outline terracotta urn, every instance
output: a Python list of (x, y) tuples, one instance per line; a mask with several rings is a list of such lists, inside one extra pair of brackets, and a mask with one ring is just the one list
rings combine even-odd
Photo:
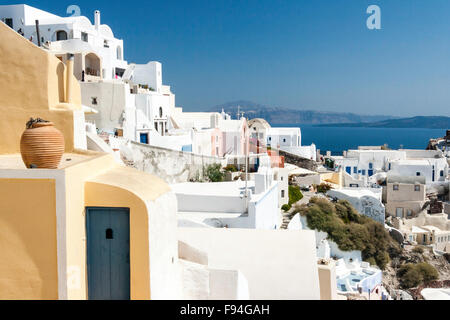
[(64, 153), (65, 145), (64, 136), (59, 130), (55, 128), (53, 123), (44, 121), (40, 119), (36, 120), (32, 119), (27, 124), (27, 128), (22, 136), (20, 146), (22, 158), (27, 168), (34, 169), (57, 169)]

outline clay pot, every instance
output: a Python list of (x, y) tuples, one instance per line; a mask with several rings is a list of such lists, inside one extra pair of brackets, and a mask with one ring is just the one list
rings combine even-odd
[(20, 146), (22, 158), (27, 168), (42, 169), (57, 169), (61, 161), (62, 156), (64, 153), (65, 145), (64, 136), (59, 130), (55, 128), (53, 123), (49, 122), (44, 122), (42, 123), (34, 123), (30, 129), (26, 129), (22, 136)]

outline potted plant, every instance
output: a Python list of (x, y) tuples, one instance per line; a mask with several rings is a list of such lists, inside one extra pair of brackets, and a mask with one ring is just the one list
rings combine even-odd
[(27, 168), (34, 169), (57, 169), (61, 161), (62, 156), (64, 152), (65, 143), (63, 134), (59, 130), (55, 128), (53, 123), (39, 118), (34, 120), (33, 118), (27, 122), (25, 131), (22, 136), (20, 146), (22, 158)]

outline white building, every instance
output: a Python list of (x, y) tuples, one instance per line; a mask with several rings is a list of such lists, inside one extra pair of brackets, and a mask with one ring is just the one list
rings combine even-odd
[[(87, 18), (83, 16), (73, 17), (62, 17), (22, 4), (20, 5), (4, 5), (0, 6), (0, 19), (16, 31), (22, 34), (28, 39), (32, 40), (36, 44), (40, 44), (56, 54), (74, 53), (92, 53), (96, 56), (101, 58), (102, 64), (102, 68), (98, 69), (97, 59), (93, 59), (91, 64), (91, 60), (87, 59), (84, 71), (86, 75), (100, 76), (105, 79), (113, 79), (117, 75), (121, 76), (124, 72), (128, 63), (124, 61), (123, 40), (115, 38), (114, 34), (109, 26), (101, 23), (100, 11), (95, 11), (94, 16), (94, 24)], [(77, 66), (79, 61), (75, 61), (75, 75), (81, 81), (81, 71)], [(37, 37), (36, 20), (39, 21), (39, 32), (40, 38)]]
[(430, 184), (438, 182), (446, 182), (448, 174), (448, 163), (441, 151), (421, 150), (349, 150), (348, 152), (344, 152), (344, 156), (337, 156), (331, 157), (335, 164), (336, 171), (342, 170), (348, 176), (355, 180), (355, 183), (360, 182), (360, 186), (374, 184), (377, 182), (375, 177), (377, 173), (384, 173), (388, 172), (396, 175), (409, 176), (422, 176), (426, 177), (426, 183)]
[(264, 229), (268, 230), (275, 229), (280, 225), (280, 211), (278, 205), (278, 181), (273, 181), (273, 176), (269, 173), (265, 172), (261, 172), (255, 175), (255, 181), (240, 181), (213, 183), (185, 183), (172, 185), (172, 188), (177, 197), (178, 203), (178, 222), (180, 227), (235, 228), (258, 229)]
[[(82, 104), (100, 112), (87, 117), (88, 121), (94, 122), (99, 130), (135, 141), (148, 144), (161, 145), (161, 137), (166, 136), (173, 125), (170, 118), (175, 111), (175, 95), (170, 91), (170, 87), (162, 84), (162, 64), (154, 61), (144, 65), (128, 64), (124, 59), (124, 49), (123, 40), (115, 38), (110, 27), (101, 23), (100, 11), (95, 11), (93, 25), (87, 17), (62, 17), (25, 5), (11, 5), (9, 6), (0, 6), (0, 17), (14, 29), (30, 39), (36, 44), (40, 44), (65, 62), (68, 53), (74, 56), (74, 74), (81, 84)], [(181, 135), (178, 131), (176, 135), (180, 143), (175, 144), (176, 150), (182, 150), (186, 143), (192, 146), (192, 134), (185, 132), (180, 140)], [(173, 146), (176, 139), (169, 138), (166, 145)], [(40, 39), (37, 38), (36, 21), (39, 20), (39, 27)]]
[(248, 124), (250, 131), (250, 137), (257, 141), (259, 147), (265, 147), (265, 146), (284, 151), (301, 157), (315, 161), (317, 160), (317, 152), (316, 147), (313, 143), (311, 146), (302, 146), (301, 141), (301, 128), (279, 127), (271, 127), (269, 123), (266, 120), (257, 118), (249, 121)]
[(352, 206), (361, 214), (366, 216), (384, 225), (385, 223), (385, 207), (382, 202), (382, 191), (381, 187), (377, 192), (368, 189), (360, 188), (345, 188), (341, 189), (331, 190), (326, 194), (330, 197), (335, 198), (339, 200), (345, 200), (349, 201)]

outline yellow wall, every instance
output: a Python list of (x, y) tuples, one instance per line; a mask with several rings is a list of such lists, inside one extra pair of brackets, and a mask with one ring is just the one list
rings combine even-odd
[(150, 289), (148, 213), (145, 201), (152, 201), (171, 190), (161, 179), (137, 171), (132, 169), (118, 166), (110, 155), (102, 155), (85, 162), (66, 169), (66, 181), (67, 261), (67, 267), (75, 267), (80, 270), (81, 284), (80, 288), (70, 288), (68, 292), (68, 299), (82, 300), (88, 298), (87, 289), (85, 207), (121, 207), (130, 208), (130, 281), (131, 299), (142, 300), (150, 299)]
[(51, 300), (58, 299), (57, 254), (56, 219), (55, 180), (0, 179), (0, 299), (11, 300), (37, 299), (42, 300)]
[(73, 99), (72, 104), (67, 104), (65, 95), (67, 82), (65, 65), (56, 57), (35, 45), (4, 24), (0, 22), (0, 68), (1, 72), (0, 83), (0, 108), (6, 117), (0, 118), (0, 152), (4, 154), (20, 153), (20, 139), (25, 127), (26, 122), (32, 117), (39, 117), (54, 122), (56, 127), (63, 132), (66, 142), (66, 153), (74, 150), (73, 135), (73, 114), (71, 110), (81, 110), (81, 96), (80, 87), (75, 77), (71, 75), (71, 88)]
[(122, 189), (115, 187), (97, 183), (86, 183), (86, 207), (122, 207), (130, 209), (130, 281), (131, 299), (136, 300), (146, 300), (150, 299), (150, 295), (149, 242), (147, 209), (145, 203), (139, 198), (133, 194)]

